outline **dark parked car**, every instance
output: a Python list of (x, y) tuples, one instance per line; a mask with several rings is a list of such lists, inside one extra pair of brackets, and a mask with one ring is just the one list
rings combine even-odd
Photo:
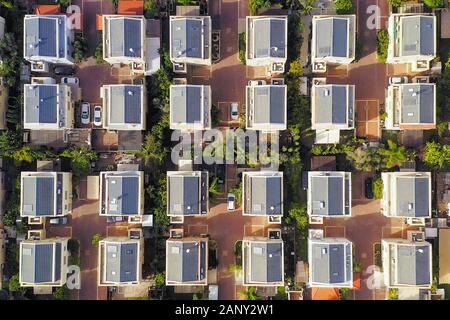
[(59, 66), (54, 68), (54, 74), (57, 75), (71, 75), (75, 74), (75, 68), (68, 66)]
[(373, 178), (370, 177), (365, 180), (365, 197), (368, 199), (372, 199), (374, 198), (373, 189)]

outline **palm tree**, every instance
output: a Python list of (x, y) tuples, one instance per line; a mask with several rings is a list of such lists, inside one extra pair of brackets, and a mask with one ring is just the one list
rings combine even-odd
[(407, 150), (402, 146), (397, 145), (394, 141), (390, 140), (387, 141), (388, 147), (387, 149), (380, 149), (379, 152), (383, 159), (382, 161), (386, 168), (391, 168), (397, 166), (399, 166), (406, 160), (407, 156)]
[(299, 1), (302, 7), (303, 7), (302, 12), (305, 15), (311, 15), (312, 10), (320, 8), (315, 5), (316, 0), (301, 0)]
[(214, 178), (212, 182), (209, 187), (210, 198), (211, 197), (215, 197), (221, 194), (221, 192), (219, 190), (218, 181), (218, 177), (214, 177)]
[(242, 298), (244, 298), (244, 300), (262, 300), (262, 297), (257, 294), (256, 291), (256, 287), (249, 287), (248, 290), (243, 290), (239, 292)]

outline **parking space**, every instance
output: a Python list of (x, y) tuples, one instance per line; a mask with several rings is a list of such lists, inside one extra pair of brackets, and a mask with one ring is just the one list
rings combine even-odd
[(381, 133), (379, 121), (379, 100), (356, 100), (356, 135), (359, 137), (367, 137), (371, 141), (379, 141), (381, 138)]

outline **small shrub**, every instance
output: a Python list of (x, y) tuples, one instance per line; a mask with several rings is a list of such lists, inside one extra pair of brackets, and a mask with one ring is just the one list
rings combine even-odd
[(104, 64), (105, 62), (105, 60), (103, 60), (103, 44), (101, 40), (97, 45), (96, 50), (95, 48), (94, 56), (97, 64)]
[(302, 75), (303, 73), (303, 68), (300, 59), (296, 59), (290, 63), (289, 69), (289, 73), (291, 76), (298, 77)]
[(352, 0), (336, 0), (335, 3), (336, 9), (336, 13), (341, 14), (351, 14), (355, 12)]
[(383, 196), (383, 182), (380, 175), (378, 175), (373, 178), (372, 190), (375, 198), (376, 199), (381, 199)]
[(398, 289), (396, 288), (390, 288), (388, 292), (388, 300), (398, 300)]
[(405, 0), (388, 0), (389, 4), (393, 6), (394, 7), (399, 7), (405, 2), (407, 1)]
[(247, 33), (243, 32), (239, 34), (239, 60), (240, 60), (242, 64), (246, 64), (246, 34)]
[(382, 63), (386, 63), (388, 50), (389, 40), (389, 35), (387, 30), (386, 29), (382, 29), (377, 32), (377, 57), (378, 61)]
[(70, 295), (69, 293), (69, 289), (65, 285), (61, 287), (58, 287), (53, 294), (54, 299), (57, 300), (69, 300)]
[(97, 233), (95, 234), (94, 234), (92, 238), (91, 243), (93, 246), (98, 247), (99, 243), (103, 238), (103, 236), (101, 234)]
[(423, 1), (426, 6), (430, 8), (434, 8), (443, 7), (444, 5), (444, 0), (425, 0)]
[(347, 300), (349, 295), (349, 288), (340, 288), (339, 290), (340, 296), (340, 300)]

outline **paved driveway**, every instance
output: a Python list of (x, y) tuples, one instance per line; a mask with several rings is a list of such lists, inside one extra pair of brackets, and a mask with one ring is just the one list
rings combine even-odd
[[(76, 291), (75, 297), (81, 300), (102, 300), (106, 299), (106, 287), (101, 287), (97, 288), (97, 268), (98, 248), (91, 245), (93, 235), (99, 233), (106, 236), (106, 217), (99, 217), (99, 204), (97, 200), (74, 200), (72, 216), (72, 237), (80, 241), (81, 280), (81, 289)], [(86, 182), (81, 179), (79, 194), (86, 194), (86, 190), (81, 190), (87, 187)]]
[(406, 238), (407, 230), (418, 228), (416, 227), (408, 227), (403, 224), (402, 219), (385, 217), (380, 211), (380, 204), (379, 200), (369, 200), (364, 198), (363, 194), (365, 178), (372, 175), (371, 173), (354, 173), (353, 178), (352, 189), (361, 189), (359, 190), (353, 190), (352, 215), (350, 218), (325, 218), (323, 226), (312, 225), (313, 228), (323, 228), (327, 236), (334, 236), (345, 237), (353, 242), (355, 251), (354, 253), (356, 261), (360, 263), (362, 267), (361, 282), (361, 289), (353, 291), (353, 297), (357, 300), (365, 300), (384, 299), (385, 289), (373, 289), (368, 286), (373, 275), (373, 269), (370, 267), (375, 264), (374, 257), (374, 248), (375, 244), (380, 243), (382, 238)]

